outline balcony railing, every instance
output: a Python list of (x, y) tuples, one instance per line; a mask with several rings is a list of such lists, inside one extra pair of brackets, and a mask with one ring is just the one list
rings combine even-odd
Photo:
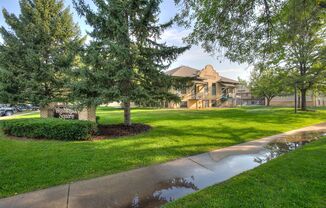
[(196, 94), (194, 93), (191, 94), (191, 98), (194, 99), (204, 99), (208, 97), (208, 93), (200, 92)]

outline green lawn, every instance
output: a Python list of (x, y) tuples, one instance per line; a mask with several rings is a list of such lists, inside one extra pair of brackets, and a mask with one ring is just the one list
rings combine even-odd
[(320, 140), (307, 145), (300, 149), (284, 155), (261, 166), (233, 178), (223, 183), (212, 186), (201, 191), (190, 195), (165, 206), (165, 208), (192, 208), (203, 207), (207, 208), (224, 207), (248, 207), (252, 208), (259, 207), (315, 207), (326, 207), (326, 137)]
[[(165, 110), (133, 109), (132, 114), (134, 122), (142, 122), (153, 126), (153, 130), (141, 135), (110, 140), (82, 142), (40, 141), (30, 140), (26, 141), (9, 139), (0, 133), (0, 197), (3, 197), (82, 179), (118, 172), (162, 162), (240, 143), (266, 136), (326, 121), (326, 109), (315, 112), (301, 112), (295, 116), (292, 109), (284, 108), (261, 108), (218, 109), (210, 110)], [(106, 108), (99, 108), (98, 113), (101, 123), (117, 123), (122, 122), (123, 115), (122, 111)], [(35, 115), (20, 116), (23, 118), (39, 116)]]

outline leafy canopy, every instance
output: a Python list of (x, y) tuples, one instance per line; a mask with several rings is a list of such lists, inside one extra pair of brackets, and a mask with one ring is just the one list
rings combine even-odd
[[(202, 0), (177, 0), (175, 1), (184, 7), (179, 16), (179, 22), (188, 26), (193, 27), (193, 31), (186, 39), (187, 42), (193, 44), (200, 44), (208, 52), (223, 55), (235, 62), (252, 64), (263, 63), (270, 66), (269, 68), (275, 68), (282, 69), (290, 74), (293, 79), (289, 80), (293, 85), (296, 81), (301, 92), (301, 106), (304, 111), (306, 107), (305, 95), (307, 90), (312, 89), (318, 82), (326, 77), (325, 46), (326, 35), (325, 30), (326, 11), (325, 8), (326, 3), (325, 0), (237, 0), (230, 1), (226, 0), (212, 1)], [(281, 79), (287, 80), (286, 76)]]
[(249, 86), (252, 93), (255, 97), (261, 98), (265, 98), (268, 106), (270, 102), (273, 98), (277, 96), (284, 95), (290, 92), (290, 86), (286, 86), (286, 81), (284, 81), (284, 72), (275, 70), (276, 69), (268, 68), (262, 64), (257, 64), (251, 74)]

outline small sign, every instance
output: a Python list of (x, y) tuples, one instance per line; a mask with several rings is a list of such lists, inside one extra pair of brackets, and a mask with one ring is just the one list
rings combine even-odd
[(54, 110), (54, 117), (57, 118), (65, 119), (70, 120), (78, 120), (78, 112), (74, 110), (67, 107), (56, 107)]

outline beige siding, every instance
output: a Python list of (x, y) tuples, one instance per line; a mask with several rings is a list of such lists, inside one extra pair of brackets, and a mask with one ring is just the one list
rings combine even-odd
[[(182, 94), (182, 91), (178, 91), (172, 90), (172, 92), (180, 96), (180, 97), (183, 102), (187, 102), (187, 107), (191, 109), (199, 109), (208, 107), (212, 107), (212, 101), (219, 103), (221, 103), (220, 99), (222, 95), (222, 84), (219, 82), (221, 78), (220, 76), (214, 69), (211, 65), (207, 65), (204, 69), (200, 71), (199, 78), (203, 81), (194, 81), (192, 86), (187, 89), (185, 94)], [(222, 103), (227, 107), (232, 107), (234, 104), (233, 100)], [(235, 88), (229, 88), (230, 96), (235, 97)], [(213, 95), (212, 91), (212, 87), (213, 83), (216, 83), (216, 95)], [(177, 108), (180, 107), (176, 104), (171, 103), (171, 104), (167, 105), (171, 108)], [(196, 84), (197, 88), (197, 92), (195, 97), (195, 92), (194, 88)], [(205, 90), (205, 85), (209, 86), (206, 92)]]

